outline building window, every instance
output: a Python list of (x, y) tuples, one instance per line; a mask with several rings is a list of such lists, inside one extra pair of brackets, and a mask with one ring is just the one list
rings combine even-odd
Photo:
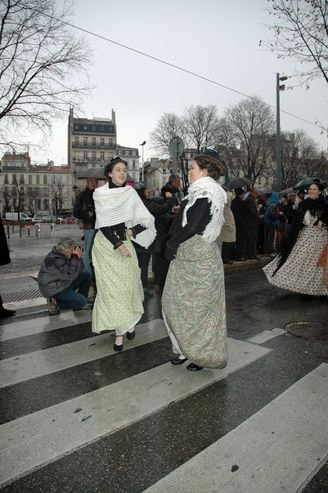
[(9, 175), (5, 174), (4, 181), (5, 184), (9, 184), (8, 176)]
[(79, 144), (79, 137), (77, 136), (75, 136), (75, 144), (79, 145), (77, 144)]
[(103, 137), (101, 138), (100, 139), (100, 145), (103, 146), (105, 145), (105, 142)]
[(88, 160), (88, 153), (85, 151), (83, 154), (83, 158), (85, 162)]
[(47, 175), (44, 175), (43, 178), (43, 184), (46, 185), (47, 183)]
[(132, 150), (129, 150), (129, 155), (132, 156)]
[(87, 137), (84, 137), (84, 145), (87, 146), (88, 145), (88, 141)]
[(24, 184), (24, 176), (22, 175), (20, 175), (20, 184)]
[(92, 137), (92, 146), (96, 146), (96, 137)]
[(33, 181), (32, 183), (32, 175), (28, 175), (28, 181), (29, 185), (32, 185)]
[(105, 157), (104, 156), (104, 152), (102, 152), (100, 153), (101, 159), (101, 161), (104, 161)]
[(92, 160), (95, 161), (96, 159), (96, 152), (94, 152), (96, 151), (92, 152)]
[(36, 184), (39, 185), (40, 183), (40, 176), (38, 175), (36, 175)]

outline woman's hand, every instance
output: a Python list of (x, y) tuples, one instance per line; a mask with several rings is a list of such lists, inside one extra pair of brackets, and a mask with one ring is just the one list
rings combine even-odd
[(128, 228), (127, 231), (127, 235), (130, 240), (132, 236), (133, 238), (133, 233), (132, 229)]
[(118, 249), (120, 252), (121, 256), (126, 257), (131, 257), (131, 254), (127, 248), (124, 244), (123, 244), (119, 246)]
[(169, 199), (173, 197), (172, 193), (167, 191), (166, 190), (165, 194), (164, 194), (166, 199)]
[(319, 220), (317, 224), (318, 227), (321, 231), (323, 228), (323, 222)]

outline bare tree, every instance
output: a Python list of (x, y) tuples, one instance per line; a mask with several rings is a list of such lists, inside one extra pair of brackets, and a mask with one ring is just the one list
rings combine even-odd
[(323, 77), (328, 85), (328, 4), (327, 0), (269, 0), (270, 6), (270, 12), (274, 18), (274, 24), (268, 28), (273, 32), (273, 40), (270, 42), (264, 41), (259, 43), (269, 47), (273, 51), (277, 52), (279, 58), (289, 58), (298, 61), (302, 66), (301, 70), (297, 75), (299, 81), (307, 83), (316, 78)]
[(13, 179), (11, 191), (11, 197), (13, 205), (19, 216), (22, 211), (24, 210), (25, 202), (25, 194), (24, 179), (22, 175), (19, 179), (16, 174), (13, 174)]
[(302, 170), (300, 169), (299, 156), (299, 151), (298, 144), (301, 137), (299, 132), (292, 133), (288, 132), (283, 132), (281, 135), (281, 165), (282, 185), (282, 189), (286, 189), (296, 184), (302, 174)]
[[(267, 162), (270, 156), (272, 147), (272, 135), (274, 127), (274, 119), (272, 111), (269, 106), (262, 102), (260, 98), (256, 97), (243, 100), (236, 105), (226, 110), (224, 119), (220, 128), (224, 127), (226, 141), (229, 141), (231, 155), (234, 154), (233, 159), (235, 163), (235, 167), (254, 181), (259, 177), (268, 166)], [(222, 139), (222, 132), (219, 128), (219, 134)]]
[(153, 132), (151, 132), (150, 137), (151, 146), (157, 151), (161, 153), (166, 157), (169, 156), (169, 143), (173, 137), (178, 136), (184, 139), (184, 130), (181, 118), (173, 113), (164, 113), (159, 120)]
[(90, 59), (90, 52), (85, 42), (81, 39), (75, 39), (72, 34), (72, 29), (64, 23), (68, 21), (69, 10), (65, 5), (61, 11), (57, 10), (55, 0), (0, 0), (0, 144), (15, 147), (18, 143), (11, 135), (17, 135), (17, 131), (37, 129), (45, 134), (50, 130), (53, 119), (64, 115), (69, 105), (76, 107), (87, 89), (80, 79), (85, 74), (84, 70)]
[(215, 145), (219, 122), (219, 119), (217, 113), (217, 109), (214, 105), (202, 106), (198, 105), (186, 108), (184, 115), (182, 119), (184, 128), (184, 133), (188, 139), (190, 145), (200, 152), (202, 148), (210, 147)]
[(319, 151), (318, 144), (302, 130), (297, 130), (294, 132), (283, 132), (281, 136), (281, 154), (282, 176), (282, 184), (283, 188), (288, 188), (292, 186), (303, 177), (316, 176), (325, 178), (327, 174), (327, 158)]

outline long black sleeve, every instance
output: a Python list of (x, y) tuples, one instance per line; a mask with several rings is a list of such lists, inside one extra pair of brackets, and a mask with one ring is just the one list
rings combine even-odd
[(179, 245), (196, 234), (202, 234), (207, 226), (211, 219), (210, 204), (206, 198), (202, 198), (197, 200), (193, 206), (188, 209), (187, 214), (187, 224), (179, 229), (170, 239), (167, 243), (167, 250), (166, 254), (168, 258), (171, 257), (170, 259), (174, 258)]
[(112, 226), (107, 226), (105, 227), (101, 227), (100, 230), (109, 241), (115, 247), (121, 244), (124, 238), (122, 238), (118, 235), (116, 230), (114, 230)]

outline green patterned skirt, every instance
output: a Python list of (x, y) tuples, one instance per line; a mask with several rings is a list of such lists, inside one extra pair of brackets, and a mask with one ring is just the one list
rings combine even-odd
[(204, 367), (215, 368), (221, 368), (227, 365), (227, 344), (224, 275), (223, 265), (219, 249), (215, 243), (208, 244), (198, 234), (180, 244), (176, 259), (171, 262), (163, 293), (162, 301), (163, 317), (169, 333), (172, 333), (177, 344), (172, 343), (174, 352), (179, 352), (196, 364)]
[(93, 245), (92, 254), (92, 258), (95, 274), (97, 289), (97, 293), (93, 309), (92, 318), (92, 331), (98, 333), (105, 330), (116, 330), (116, 335), (123, 335), (137, 323), (143, 314), (143, 292), (140, 275), (140, 271), (135, 250), (130, 240), (123, 242), (133, 256), (129, 257), (122, 257), (118, 249), (113, 249), (112, 245), (106, 238), (101, 231), (97, 231)]

